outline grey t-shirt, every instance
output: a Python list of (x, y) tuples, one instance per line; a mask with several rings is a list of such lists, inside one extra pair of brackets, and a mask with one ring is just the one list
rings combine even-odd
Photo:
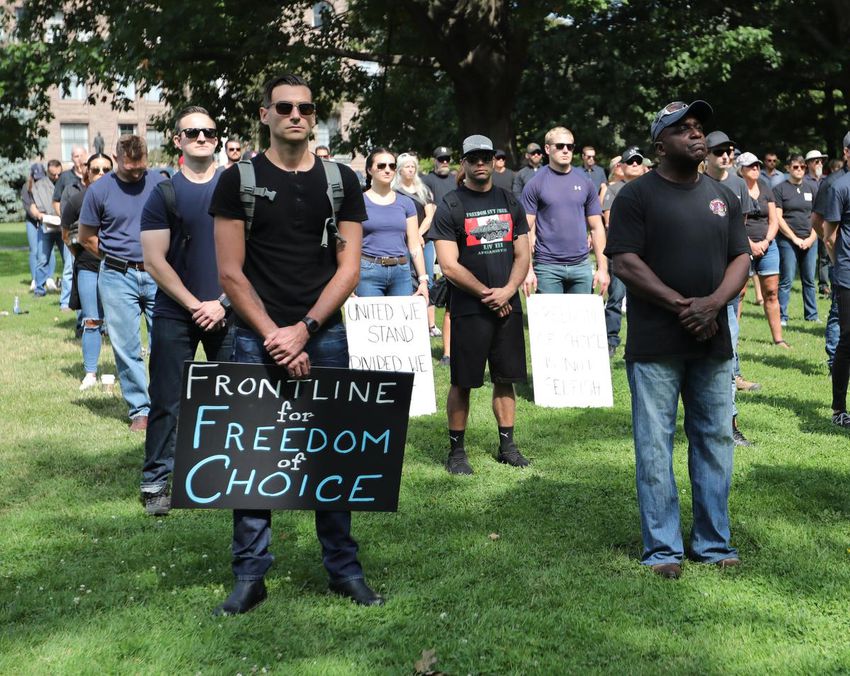
[(622, 188), (626, 185), (626, 181), (622, 180), (609, 184), (602, 201), (602, 212), (610, 210), (615, 198)]

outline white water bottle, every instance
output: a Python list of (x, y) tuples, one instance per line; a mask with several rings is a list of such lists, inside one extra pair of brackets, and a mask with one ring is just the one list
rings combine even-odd
[(19, 297), (15, 295), (14, 299), (13, 308), (13, 314), (21, 314), (21, 310)]

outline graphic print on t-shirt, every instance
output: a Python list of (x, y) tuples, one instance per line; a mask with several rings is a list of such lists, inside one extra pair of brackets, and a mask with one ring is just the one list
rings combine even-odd
[(483, 249), (477, 253), (485, 254), (503, 250), (503, 243), (513, 241), (513, 222), (510, 213), (497, 213), (496, 208), (477, 212), (467, 213), (464, 223), (464, 227), (466, 234), (466, 247), (473, 247), (483, 246)]

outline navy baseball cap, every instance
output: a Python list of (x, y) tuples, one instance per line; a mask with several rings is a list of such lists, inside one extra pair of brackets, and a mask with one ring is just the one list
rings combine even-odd
[(673, 102), (664, 107), (656, 116), (651, 126), (651, 138), (654, 143), (663, 130), (679, 121), (687, 115), (691, 115), (695, 117), (704, 124), (713, 117), (713, 110), (709, 104), (702, 100), (696, 100), (689, 104), (682, 101)]
[(46, 171), (44, 167), (41, 163), (33, 163), (30, 167), (30, 175), (33, 180), (36, 181), (40, 180), (46, 177)]

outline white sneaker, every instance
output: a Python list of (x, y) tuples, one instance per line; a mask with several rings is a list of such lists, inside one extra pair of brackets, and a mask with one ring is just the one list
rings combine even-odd
[(31, 282), (29, 289), (31, 292), (35, 290), (36, 286), (34, 278)]
[(96, 375), (91, 373), (87, 373), (81, 383), (79, 387), (79, 391), (84, 391), (96, 387), (98, 383)]
[(429, 331), (429, 335), (432, 337), (438, 337), (442, 336), (442, 332), (436, 325), (430, 327)]
[(46, 292), (51, 293), (57, 291), (57, 287), (55, 282), (52, 277), (48, 277), (45, 284)]

